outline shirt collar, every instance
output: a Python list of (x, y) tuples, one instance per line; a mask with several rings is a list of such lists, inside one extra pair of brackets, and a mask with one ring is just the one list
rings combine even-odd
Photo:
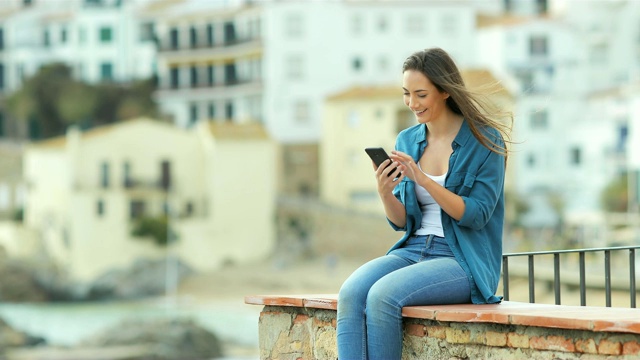
[[(454, 140), (452, 141), (460, 146), (464, 146), (472, 134), (468, 125), (466, 119), (464, 119), (460, 129)], [(422, 124), (419, 128), (415, 135), (415, 142), (418, 143), (426, 141), (426, 128), (427, 130), (426, 124)]]

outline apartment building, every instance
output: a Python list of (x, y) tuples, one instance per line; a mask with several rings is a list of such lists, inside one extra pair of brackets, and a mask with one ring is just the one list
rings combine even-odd
[[(211, 271), (229, 263), (239, 263), (260, 259), (269, 254), (274, 246), (275, 171), (271, 165), (275, 160), (275, 145), (259, 124), (229, 126), (225, 124), (203, 124), (188, 130), (154, 120), (142, 118), (96, 128), (83, 132), (73, 128), (65, 136), (34, 143), (25, 150), (24, 177), (29, 185), (24, 224), (37, 232), (47, 253), (77, 280), (89, 280), (110, 269), (129, 266), (137, 258), (164, 258), (168, 253), (176, 256), (197, 271)], [(133, 231), (143, 219), (156, 219), (167, 216), (169, 232), (176, 235), (168, 246), (158, 246), (151, 238), (134, 236)], [(261, 182), (254, 181), (255, 173), (259, 173)], [(252, 164), (239, 168), (238, 163)]]
[[(66, 64), (73, 70), (73, 75), (79, 80), (90, 83), (109, 82), (125, 82), (137, 79), (147, 79), (155, 75), (155, 44), (149, 24), (138, 22), (137, 9), (150, 0), (69, 0), (65, 1), (17, 1), (4, 3), (0, 11), (0, 105), (6, 95), (20, 88), (27, 77), (35, 74), (42, 65), (59, 62)], [(18, 128), (26, 124), (8, 118), (3, 112), (0, 116), (0, 133), (5, 136), (24, 137), (25, 130)]]
[(159, 89), (156, 98), (162, 109), (171, 116), (177, 126), (188, 127), (202, 121), (241, 123), (261, 122), (282, 148), (277, 166), (280, 170), (279, 192), (286, 194), (318, 195), (318, 143), (324, 134), (322, 126), (324, 98), (353, 85), (365, 86), (386, 84), (401, 81), (401, 64), (409, 54), (422, 48), (437, 46), (445, 47), (462, 65), (475, 62), (473, 34), (475, 23), (474, 9), (468, 1), (438, 2), (397, 1), (392, 3), (373, 1), (300, 1), (230, 2), (222, 6), (218, 2), (186, 1), (167, 2), (162, 6), (150, 6), (145, 15), (154, 20), (160, 46), (158, 56)]
[[(402, 92), (399, 85), (372, 87), (352, 87), (327, 98), (325, 116), (323, 123), (325, 136), (321, 139), (321, 198), (324, 202), (342, 208), (377, 214), (385, 214), (378, 194), (371, 161), (363, 149), (369, 147), (382, 147), (388, 152), (394, 149), (396, 137), (399, 132), (416, 124), (415, 116), (403, 102)], [(467, 86), (473, 89), (481, 89), (493, 84), (491, 99), (497, 109), (509, 112), (515, 107), (513, 95), (493, 74), (485, 69), (470, 68), (462, 70), (463, 77)], [(508, 191), (513, 187), (516, 175), (509, 165), (505, 187)]]
[(479, 47), (489, 51), (478, 52), (483, 63), (512, 77), (521, 85), (517, 93), (516, 126), (516, 149), (513, 158), (518, 176), (517, 191), (529, 203), (531, 210), (525, 220), (527, 226), (555, 226), (561, 218), (587, 219), (600, 212), (600, 195), (605, 186), (620, 174), (621, 165), (630, 163), (616, 159), (629, 157), (629, 153), (621, 155), (614, 149), (625, 149), (623, 142), (631, 136), (631, 116), (623, 116), (617, 108), (632, 106), (632, 102), (612, 95), (618, 89), (636, 83), (639, 66), (640, 30), (636, 27), (640, 17), (637, 4), (633, 2), (567, 2), (563, 12), (553, 16), (523, 17), (504, 17), (493, 23), (479, 22)]

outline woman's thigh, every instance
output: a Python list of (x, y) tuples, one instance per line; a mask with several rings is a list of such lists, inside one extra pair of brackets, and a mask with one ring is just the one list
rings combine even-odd
[(394, 255), (387, 255), (372, 260), (362, 265), (351, 274), (343, 284), (340, 290), (340, 297), (346, 300), (353, 300), (361, 302), (363, 306), (370, 289), (376, 282), (387, 275), (404, 267), (411, 265), (410, 261)]
[(374, 283), (369, 292), (369, 301), (381, 300), (399, 306), (446, 304), (465, 303), (471, 302), (469, 281), (467, 275), (454, 258), (444, 257), (420, 262), (401, 268), (389, 273)]

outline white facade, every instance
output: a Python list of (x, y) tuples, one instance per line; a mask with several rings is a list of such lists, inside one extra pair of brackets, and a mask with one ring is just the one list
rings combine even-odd
[[(290, 2), (269, 1), (221, 9), (212, 4), (208, 10), (174, 13), (180, 7), (168, 7), (158, 14), (158, 35), (162, 43), (168, 43), (173, 28), (187, 38), (191, 28), (202, 29), (208, 24), (214, 28), (215, 44), (196, 49), (185, 48), (159, 53), (159, 72), (162, 89), (156, 94), (161, 107), (172, 115), (176, 124), (183, 126), (210, 119), (224, 119), (239, 123), (250, 121), (263, 122), (275, 140), (284, 143), (317, 143), (322, 135), (323, 102), (326, 96), (353, 85), (376, 85), (397, 82), (401, 77), (402, 61), (413, 52), (428, 47), (439, 46), (445, 48), (463, 67), (474, 61), (475, 10), (468, 1), (424, 2), (401, 1), (395, 2), (346, 1), (326, 2), (308, 1)], [(233, 68), (239, 81), (228, 83), (217, 79), (213, 85), (189, 86), (191, 68), (200, 73), (205, 72), (208, 66), (213, 66), (215, 73), (225, 77), (226, 67)], [(218, 39), (227, 35), (232, 27), (238, 42), (226, 44)], [(167, 89), (172, 76), (179, 77), (177, 87)]]
[(117, 1), (107, 1), (102, 5), (88, 4), (83, 1), (38, 1), (29, 6), (15, 7), (5, 13), (0, 20), (3, 48), (0, 52), (0, 61), (3, 70), (4, 90), (11, 91), (18, 89), (26, 77), (33, 75), (43, 65), (56, 62), (65, 63), (73, 69), (74, 75), (78, 80), (94, 83), (105, 81), (127, 82), (131, 80), (151, 78), (155, 71), (155, 46), (152, 38), (145, 33), (146, 25), (139, 22), (136, 14), (138, 7), (147, 1), (122, 1), (120, 6), (116, 6)]
[(525, 220), (526, 225), (545, 226), (555, 225), (559, 214), (553, 214), (552, 202), (559, 199), (565, 215), (572, 218), (599, 212), (601, 190), (623, 170), (615, 150), (624, 119), (617, 115), (614, 104), (621, 101), (601, 94), (633, 81), (639, 69), (640, 29), (640, 13), (636, 2), (569, 2), (564, 3), (562, 16), (554, 17), (523, 18), (516, 21), (512, 18), (479, 28), (478, 45), (481, 62), (498, 71), (506, 72), (520, 83), (517, 99), (513, 161), (519, 178), (515, 185), (518, 192), (532, 207)]
[[(161, 258), (170, 253), (178, 256), (195, 270), (210, 271), (230, 262), (242, 262), (262, 258), (272, 250), (274, 243), (274, 171), (271, 165), (275, 160), (275, 146), (260, 127), (229, 129), (204, 126), (189, 131), (148, 119), (139, 119), (94, 129), (83, 134), (73, 129), (66, 136), (37, 143), (26, 150), (24, 175), (29, 185), (29, 192), (25, 208), (25, 226), (37, 231), (48, 253), (68, 270), (73, 277), (82, 280), (89, 280), (112, 268), (127, 266), (138, 257)], [(156, 217), (164, 215), (169, 217), (169, 226), (178, 236), (177, 241), (166, 248), (157, 245), (150, 239), (134, 237), (131, 232), (141, 217)], [(237, 164), (253, 163), (252, 167), (233, 166)], [(260, 174), (260, 182), (254, 181), (256, 174)]]

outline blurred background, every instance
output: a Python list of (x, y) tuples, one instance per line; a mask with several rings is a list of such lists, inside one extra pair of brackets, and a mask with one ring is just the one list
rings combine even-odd
[[(492, 101), (515, 116), (506, 187), (505, 252), (640, 245), (640, 2), (620, 0), (470, 0), (466, 1), (302, 0), (0, 0), (0, 359), (258, 359), (258, 307), (244, 304), (243, 296), (259, 294), (337, 293), (343, 280), (360, 264), (383, 253), (402, 235), (391, 230), (385, 219), (365, 147), (380, 146), (392, 150), (398, 132), (416, 122), (402, 101), (401, 66), (407, 55), (428, 47), (442, 47), (454, 57), (471, 89), (493, 83)], [(517, 263), (511, 262), (511, 300), (527, 301), (526, 263), (519, 281)], [(613, 277), (628, 276), (628, 258), (613, 259)], [(554, 302), (549, 286), (537, 286), (537, 302)], [(603, 303), (601, 285), (590, 291), (589, 305)], [(576, 304), (575, 288), (563, 290), (563, 304)], [(589, 274), (602, 275), (600, 260), (589, 258)], [(624, 306), (629, 294), (617, 297), (614, 287), (614, 306)], [(569, 264), (562, 274), (578, 271)]]

